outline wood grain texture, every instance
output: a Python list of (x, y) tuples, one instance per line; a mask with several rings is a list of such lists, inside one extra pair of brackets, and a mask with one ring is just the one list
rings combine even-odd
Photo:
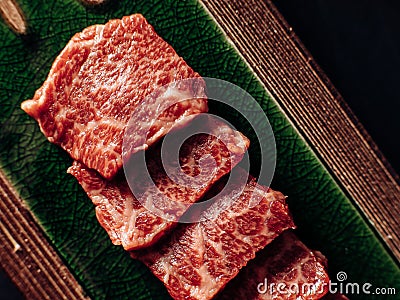
[[(312, 145), (326, 167), (370, 219), (396, 257), (399, 258), (399, 212), (398, 201), (400, 194), (398, 178), (385, 161), (376, 146), (343, 101), (338, 93), (318, 67), (292, 31), (270, 2), (250, 1), (239, 0), (235, 3), (225, 0), (215, 2), (203, 0), (203, 2), (265, 86), (275, 97), (283, 109), (307, 141)], [(85, 295), (79, 285), (46, 238), (40, 227), (1, 173), (0, 180), (0, 243), (1, 264), (28, 299), (85, 299)]]
[(22, 12), (15, 0), (0, 0), (0, 14), (13, 31), (17, 33), (18, 34), (26, 34), (27, 28), (26, 22)]
[(351, 197), (369, 220), (398, 260), (400, 259), (400, 207), (399, 203), (400, 195), (399, 179), (368, 134), (326, 76), (321, 70), (290, 27), (274, 6), (271, 1), (245, 0), (232, 1), (224, 0), (218, 1), (202, 0), (203, 5), (207, 8), (265, 86), (273, 95), (303, 136), (313, 147), (316, 153), (337, 181)]
[(79, 284), (72, 275), (64, 263), (47, 240), (44, 234), (31, 214), (26, 208), (21, 200), (0, 170), (0, 254), (1, 258), (0, 263), (1, 267), (7, 272), (13, 282), (23, 293), (27, 299), (88, 299)]

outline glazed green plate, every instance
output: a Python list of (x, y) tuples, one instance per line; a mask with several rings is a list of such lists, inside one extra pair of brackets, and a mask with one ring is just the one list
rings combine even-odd
[[(227, 80), (244, 88), (260, 103), (268, 117), (274, 131), (277, 145), (277, 166), (272, 186), (289, 196), (288, 201), (301, 237), (307, 245), (323, 252), (329, 258), (329, 272), (334, 281), (339, 271), (347, 272), (349, 282), (370, 283), (375, 287), (400, 287), (398, 267), (368, 222), (338, 185), (313, 152), (313, 147), (305, 142), (277, 105), (225, 37), (215, 22), (198, 1), (160, 1), (150, 0), (138, 1), (126, 0), (112, 1), (103, 8), (89, 8), (74, 0), (18, 0), (26, 16), (30, 32), (24, 39), (14, 34), (4, 23), (0, 23), (0, 161), (1, 167), (39, 221), (56, 249), (89, 296), (94, 299), (169, 299), (166, 289), (142, 264), (134, 260), (120, 247), (112, 245), (106, 233), (97, 222), (92, 204), (74, 178), (65, 172), (72, 162), (63, 150), (47, 141), (40, 131), (37, 123), (20, 109), (20, 102), (31, 97), (44, 81), (54, 59), (72, 36), (87, 26), (134, 13), (141, 13), (193, 68), (202, 75)], [(249, 135), (246, 128), (232, 115), (228, 116), (235, 126)], [(258, 160), (257, 147), (253, 147), (250, 153), (253, 165), (257, 165)], [(352, 295), (353, 299), (365, 299), (366, 295)], [(213, 112), (219, 114), (218, 107), (213, 107)]]

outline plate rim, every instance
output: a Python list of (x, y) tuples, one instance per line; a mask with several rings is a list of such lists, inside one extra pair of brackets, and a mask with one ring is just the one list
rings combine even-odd
[[(356, 204), (366, 218), (374, 223), (369, 225), (380, 235), (381, 239), (397, 262), (400, 258), (400, 229), (400, 222), (388, 212), (400, 212), (395, 200), (400, 198), (399, 176), (395, 172), (339, 93), (271, 1), (239, 0), (233, 3), (226, 0), (215, 1), (209, 0), (199, 0), (233, 44), (238, 52), (269, 93), (274, 97), (282, 110), (294, 124), (299, 133), (313, 150), (341, 188)], [(32, 296), (43, 290), (51, 298), (60, 298), (64, 295), (73, 295), (77, 299), (88, 299), (79, 283), (65, 265), (60, 256), (51, 244), (37, 221), (0, 170), (0, 197), (4, 206), (9, 208), (0, 217), (2, 224), (0, 240), (5, 247), (0, 247), (0, 255), (5, 258), (0, 264), (23, 293)], [(280, 44), (276, 47), (281, 49), (287, 47), (299, 58), (296, 62), (307, 73), (314, 74), (316, 90), (323, 91), (325, 101), (318, 103), (304, 103), (310, 94), (298, 93), (296, 97), (288, 97), (278, 91), (282, 88), (295, 91), (296, 85), (303, 83), (295, 76), (282, 78), (279, 71), (270, 61), (263, 59), (264, 65), (258, 67), (254, 60), (271, 50), (269, 43), (276, 42), (276, 38)], [(318, 122), (308, 124), (300, 121), (303, 114), (313, 115), (329, 108), (333, 103), (336, 108), (332, 117), (333, 123), (345, 125), (358, 139), (351, 142), (353, 148), (362, 143), (365, 147), (357, 154), (374, 167), (375, 171), (370, 178), (362, 178), (356, 188), (349, 184), (360, 177), (354, 170), (354, 153), (337, 142), (344, 137), (339, 134), (330, 138), (319, 139), (314, 127)], [(253, 22), (258, 25), (274, 25), (275, 35), (268, 36), (268, 31), (254, 39), (246, 37), (246, 26)], [(40, 246), (31, 244), (23, 248), (32, 249), (30, 253), (18, 250), (17, 244), (12, 237), (22, 233), (26, 236), (37, 236), (37, 242)], [(321, 145), (329, 141), (338, 152), (339, 160), (332, 161), (325, 150)], [(38, 262), (46, 266), (47, 274), (38, 275), (36, 266)], [(372, 182), (383, 183), (386, 200), (382, 201), (382, 194)], [(288, 71), (293, 66), (282, 58), (283, 65)], [(370, 191), (371, 199), (360, 193), (362, 189)], [(265, 12), (264, 18), (251, 12), (258, 10)], [(301, 110), (293, 102), (303, 104), (309, 110)], [(249, 22), (236, 22), (243, 16), (247, 17)], [(52, 278), (49, 274), (59, 274), (63, 274), (62, 278)], [(19, 260), (32, 267), (22, 267), (18, 263)], [(380, 219), (385, 220), (389, 226), (381, 226)], [(230, 29), (235, 25), (235, 35)], [(39, 279), (32, 282), (32, 275)], [(386, 210), (379, 209), (385, 203)], [(28, 225), (21, 228), (20, 223)], [(372, 207), (368, 204), (372, 200)], [(262, 44), (256, 44), (261, 40)]]
[[(234, 2), (227, 0), (199, 0), (219, 25), (224, 33), (233, 43), (248, 65), (275, 100), (309, 146), (314, 152), (342, 190), (366, 220), (397, 263), (400, 263), (400, 219), (395, 217), (400, 215), (400, 177), (391, 166), (370, 135), (352, 111), (338, 91), (276, 7), (271, 0), (260, 1), (254, 0), (238, 0)], [(329, 117), (329, 126), (324, 126), (324, 122)], [(271, 55), (275, 59), (262, 59)], [(325, 115), (321, 120), (320, 115)]]

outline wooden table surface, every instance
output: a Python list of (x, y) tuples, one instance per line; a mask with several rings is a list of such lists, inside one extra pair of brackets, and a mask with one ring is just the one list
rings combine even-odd
[[(399, 179), (367, 132), (330, 81), (322, 71), (288, 24), (270, 1), (240, 0), (234, 3), (226, 0), (218, 1), (204, 0), (202, 1), (249, 63), (267, 88), (277, 98), (308, 140), (315, 146), (319, 155), (330, 169), (332, 173), (344, 186), (348, 194), (357, 199), (357, 203), (364, 211), (367, 217), (374, 222), (378, 231), (395, 257), (400, 259), (399, 219), (392, 216), (400, 216), (399, 200), (400, 196)], [(0, 248), (1, 264), (18, 287), (23, 293), (32, 295), (36, 299), (40, 299), (44, 295), (50, 295), (53, 299), (66, 297), (85, 298), (79, 285), (47, 241), (45, 235), (37, 224), (35, 219), (25, 207), (21, 200), (4, 178), (0, 175), (3, 212), (7, 205), (8, 211), (2, 217), (0, 240), (3, 246)], [(23, 34), (25, 29), (23, 13), (11, 5), (16, 3), (10, 0), (2, 0), (0, 4), (0, 10), (10, 26), (16, 33)], [(315, 130), (320, 121), (315, 116), (326, 110), (327, 106), (334, 107), (333, 120), (335, 127), (341, 130), (321, 132)], [(245, 32), (246, 28), (239, 20), (245, 15), (249, 21), (260, 25), (256, 30), (261, 39), (249, 39)], [(301, 73), (291, 72), (285, 79), (276, 72), (276, 62), (285, 70), (302, 69)], [(15, 235), (30, 237), (22, 240), (31, 251), (22, 253), (18, 249), (20, 241), (13, 240)], [(279, 55), (277, 60), (264, 60), (260, 62), (259, 57), (267, 57), (272, 53), (277, 53), (276, 48), (284, 49), (285, 55)], [(301, 90), (292, 82), (306, 82), (311, 82), (315, 87), (311, 90)], [(38, 273), (34, 267), (39, 264), (44, 264), (47, 273)], [(267, 24), (275, 29), (275, 37), (268, 36)], [(373, 169), (373, 173), (360, 173), (366, 166)], [(329, 149), (336, 149), (337, 156), (332, 157)], [(304, 103), (309, 98), (324, 100)], [(296, 58), (293, 66), (293, 60), (289, 61), (287, 57)], [(305, 115), (310, 118), (307, 122), (303, 119)], [(264, 14), (251, 13), (259, 11)], [(26, 222), (25, 226), (17, 226)], [(19, 260), (21, 264), (15, 263)]]

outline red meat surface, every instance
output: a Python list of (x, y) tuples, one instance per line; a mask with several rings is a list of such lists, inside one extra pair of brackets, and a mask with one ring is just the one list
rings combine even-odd
[[(141, 135), (129, 135), (130, 154), (145, 149), (167, 133), (174, 124), (184, 121), (190, 116), (207, 111), (207, 102), (204, 90), (204, 82), (197, 73), (192, 70), (167, 42), (157, 35), (153, 28), (142, 15), (136, 14), (110, 21), (104, 25), (93, 25), (74, 35), (70, 41), (55, 60), (45, 82), (36, 92), (33, 98), (22, 103), (22, 109), (38, 121), (41, 129), (50, 142), (58, 144), (70, 154), (72, 158), (97, 171), (104, 177), (108, 179), (112, 178), (122, 166), (122, 147), (124, 134), (131, 116), (133, 118), (131, 132), (149, 133), (145, 137)], [(187, 78), (198, 78), (193, 82), (174, 85), (170, 83)], [(169, 83), (169, 88), (161, 89), (156, 96), (144, 101), (150, 94)], [(177, 100), (186, 100), (175, 104)]]
[[(147, 265), (150, 269), (164, 284), (174, 299), (211, 299), (233, 278), (238, 274), (239, 270), (255, 257), (255, 253), (263, 248), (285, 230), (294, 226), (285, 201), (285, 196), (280, 193), (259, 185), (243, 170), (235, 168), (232, 173), (233, 178), (223, 192), (217, 194), (213, 203), (203, 214), (205, 221), (193, 224), (180, 224), (171, 234), (149, 248), (137, 251), (131, 252), (132, 257), (139, 259)], [(244, 181), (244, 190), (240, 183)]]
[[(249, 145), (249, 140), (240, 133), (233, 130), (228, 126), (210, 119), (206, 122), (202, 116), (189, 125), (210, 133), (197, 134), (184, 141), (179, 153), (179, 167), (169, 164), (174, 161), (168, 154), (162, 166), (159, 145), (146, 151), (147, 157), (147, 170), (137, 170), (136, 179), (134, 179), (131, 186), (137, 195), (136, 191), (142, 193), (148, 207), (152, 207), (150, 212), (137, 199), (132, 192), (124, 176), (120, 174), (110, 181), (106, 180), (95, 171), (78, 162), (74, 162), (67, 172), (75, 176), (96, 207), (96, 215), (102, 227), (106, 230), (114, 244), (121, 245), (127, 250), (140, 248), (152, 244), (168, 230), (175, 226), (177, 222), (169, 221), (152, 212), (160, 210), (166, 211), (170, 210), (176, 221), (185, 212), (189, 205), (199, 200), (214, 183), (241, 161)], [(197, 184), (183, 181), (181, 185), (176, 179), (171, 179), (165, 172), (165, 167), (174, 170), (170, 175), (174, 175), (181, 171)], [(199, 164), (200, 160), (210, 153), (212, 157), (213, 164)], [(153, 181), (143, 180), (145, 176), (140, 173), (148, 171)], [(179, 131), (173, 134), (178, 135)]]
[[(221, 300), (239, 300), (243, 299), (250, 300), (266, 300), (279, 299), (292, 300), (319, 299), (327, 293), (329, 288), (328, 284), (329, 278), (326, 269), (326, 259), (318, 252), (314, 252), (309, 249), (298, 239), (294, 233), (290, 231), (286, 231), (276, 239), (262, 251), (241, 271), (237, 277), (230, 282), (222, 292), (218, 295), (216, 299)], [(282, 286), (278, 289), (278, 284)]]

